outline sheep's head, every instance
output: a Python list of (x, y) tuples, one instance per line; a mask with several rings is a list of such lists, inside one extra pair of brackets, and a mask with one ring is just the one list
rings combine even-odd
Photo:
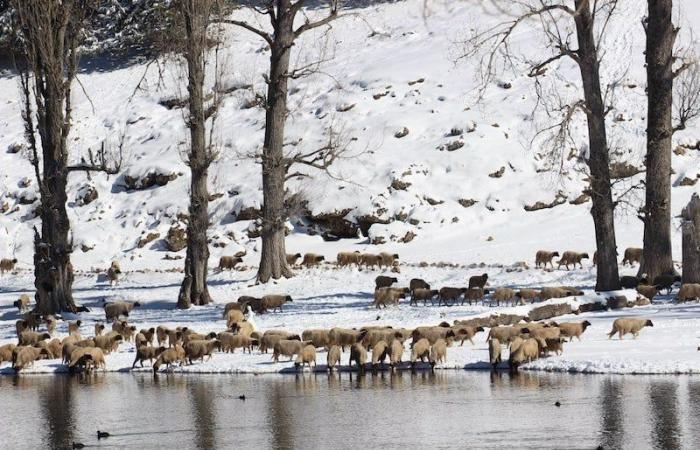
[(394, 259), (399, 259), (399, 254), (394, 254), (392, 255)]
[(44, 333), (41, 335), (41, 339), (43, 340), (50, 339), (51, 337), (49, 333)]
[(479, 327), (476, 327), (475, 331), (478, 332), (483, 332), (485, 331), (483, 327), (481, 326), (477, 326)]
[(588, 253), (583, 253), (581, 256), (582, 259), (590, 259), (590, 258)]
[(645, 323), (645, 326), (653, 327), (654, 326), (651, 320), (647, 320)]
[(288, 295), (286, 297), (285, 295), (284, 301), (287, 302), (293, 302), (292, 297)]
[(136, 307), (140, 307), (141, 305), (141, 303), (137, 301), (133, 303), (133, 306)]
[(581, 325), (584, 330), (589, 326), (591, 326), (591, 324), (588, 320), (584, 320), (586, 321), (583, 321)]
[(560, 257), (560, 255), (558, 251), (556, 251), (552, 253), (552, 256), (555, 257)]

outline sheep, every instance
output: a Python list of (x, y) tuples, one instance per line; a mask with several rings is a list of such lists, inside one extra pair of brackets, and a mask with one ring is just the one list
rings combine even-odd
[(509, 364), (512, 370), (516, 370), (520, 365), (534, 360), (538, 358), (542, 350), (543, 346), (541, 341), (533, 338), (524, 339), (515, 349), (511, 350), (509, 357)]
[(94, 342), (94, 346), (102, 349), (108, 354), (112, 352), (117, 350), (119, 344), (125, 340), (121, 334), (108, 334), (103, 336), (96, 336), (93, 338)]
[(444, 363), (446, 362), (447, 344), (444, 339), (438, 339), (432, 346), (430, 350), (429, 361), (433, 367), (437, 364)]
[(447, 306), (449, 306), (452, 304), (449, 302), (456, 303), (462, 295), (466, 293), (467, 289), (463, 288), (449, 287), (444, 287), (439, 290), (439, 299), (438, 306), (443, 303)]
[(28, 330), (27, 322), (25, 320), (21, 319), (15, 322), (15, 326), (17, 337), (19, 338), (22, 332), (26, 330)]
[(26, 328), (35, 331), (39, 328), (41, 321), (40, 315), (31, 311), (24, 314), (23, 319), (26, 324)]
[(187, 329), (182, 333), (183, 337), (183, 345), (185, 345), (191, 341), (202, 341), (214, 339), (216, 338), (216, 333), (212, 332), (206, 335), (198, 333), (191, 329)]
[(20, 313), (24, 312), (29, 309), (30, 303), (30, 298), (27, 294), (23, 294), (12, 304), (16, 307), (17, 307)]
[(404, 349), (403, 342), (397, 339), (396, 339), (391, 343), (390, 350), (390, 363), (393, 369), (402, 363), (402, 357)]
[(367, 253), (360, 254), (360, 262), (363, 267), (372, 269), (376, 266), (381, 266), (381, 258), (379, 255)]
[(122, 334), (123, 337), (126, 342), (132, 342), (136, 333), (136, 329), (137, 330), (135, 326), (127, 326), (124, 330)]
[(364, 337), (367, 331), (362, 331), (339, 328), (332, 328), (329, 333), (330, 343), (336, 345), (340, 346), (343, 351), (345, 351), (345, 347), (351, 346), (357, 342), (360, 342)]
[(481, 300), (483, 302), (485, 294), (489, 293), (489, 289), (477, 288), (471, 288), (466, 290), (464, 296), (460, 305), (464, 305), (465, 299), (471, 307), (472, 302), (477, 303)]
[(337, 254), (336, 263), (338, 267), (342, 267), (349, 266), (353, 264), (359, 267), (361, 263), (361, 259), (359, 250), (354, 252), (340, 252)]
[(167, 349), (163, 346), (155, 347), (152, 346), (143, 345), (137, 346), (135, 359), (132, 365), (133, 370), (138, 362), (142, 368), (143, 366), (143, 361), (148, 360), (153, 366), (153, 360), (158, 358), (160, 354), (164, 352)]
[(247, 348), (248, 353), (252, 353), (252, 348), (254, 345), (258, 345), (259, 341), (248, 336), (238, 335), (228, 332), (222, 332), (217, 335), (217, 339), (221, 342), (221, 351), (227, 353), (235, 353), (235, 349), (242, 348), (244, 354)]
[(573, 291), (563, 289), (559, 287), (545, 287), (540, 291), (539, 296), (540, 300), (545, 301), (554, 298), (562, 298), (571, 296), (575, 295)]
[(236, 302), (242, 305), (240, 309), (244, 314), (248, 312), (248, 307), (252, 311), (258, 314), (262, 314), (267, 312), (263, 306), (262, 298), (260, 298), (249, 296), (240, 296)]
[(465, 340), (469, 340), (469, 342), (474, 346), (473, 338), (477, 332), (484, 332), (484, 328), (480, 326), (474, 327), (472, 326), (456, 325), (451, 327), (455, 334), (455, 339), (461, 339), (460, 346), (462, 346)]
[(654, 278), (652, 284), (661, 286), (661, 288), (666, 289), (668, 295), (672, 292), (674, 284), (677, 283), (681, 283), (682, 280), (680, 276), (673, 274), (662, 274)]
[(16, 356), (13, 356), (13, 367), (16, 372), (18, 372), (32, 365), (36, 360), (46, 358), (49, 352), (45, 349), (28, 346), (23, 346), (21, 347), (17, 347), (13, 350), (16, 351)]
[(367, 352), (365, 348), (359, 343), (354, 343), (350, 348), (350, 354), (348, 364), (349, 367), (353, 367), (352, 366), (353, 361), (358, 367), (360, 374), (364, 373), (366, 362), (367, 364)]
[(316, 364), (316, 348), (312, 345), (305, 345), (298, 354), (294, 365), (298, 369), (303, 369), (304, 365), (308, 364), (310, 370), (312, 362), (315, 368)]
[(379, 310), (383, 305), (385, 308), (389, 305), (394, 304), (398, 304), (400, 300), (405, 298), (406, 294), (404, 290), (402, 289), (387, 287), (382, 287), (376, 289), (374, 293), (374, 300), (373, 305)]
[(421, 279), (415, 278), (414, 278), (410, 280), (409, 284), (409, 288), (411, 292), (412, 292), (417, 289), (430, 289), (430, 284)]
[(646, 279), (643, 281), (635, 276), (620, 276), (620, 284), (622, 288), (627, 289), (635, 289), (638, 285), (642, 284), (646, 284)]
[(680, 288), (677, 297), (677, 302), (681, 303), (694, 300), (700, 300), (700, 284), (694, 283), (683, 283)]
[(588, 253), (580, 253), (572, 251), (565, 251), (558, 262), (557, 270), (559, 270), (563, 264), (566, 268), (566, 270), (569, 270), (569, 265), (573, 265), (575, 269), (577, 263), (583, 269), (582, 260), (585, 259), (589, 259)]
[(516, 292), (510, 288), (500, 287), (495, 290), (491, 300), (492, 303), (494, 300), (499, 307), (502, 301), (507, 305), (509, 301), (511, 303), (516, 296)]
[(95, 368), (101, 368), (106, 371), (106, 363), (104, 353), (102, 349), (98, 347), (89, 347), (84, 349), (84, 354), (89, 355), (90, 365)]
[(448, 327), (417, 327), (412, 333), (412, 338), (413, 346), (417, 342), (425, 338), (430, 344), (434, 344), (437, 340), (441, 338), (447, 340), (455, 337), (455, 331)]
[(651, 302), (655, 296), (659, 294), (661, 287), (660, 285), (655, 286), (640, 284), (636, 287), (636, 291), (647, 299)]
[(366, 332), (360, 341), (364, 347), (368, 350), (375, 346), (379, 341), (385, 341), (389, 346), (395, 340), (403, 341), (405, 340), (404, 336), (400, 330), (390, 329), (375, 329), (371, 330), (366, 330)]
[(52, 336), (54, 335), (56, 330), (57, 324), (57, 319), (52, 315), (47, 315), (49, 316), (45, 316), (44, 320), (46, 324), (47, 330), (48, 333)]
[(398, 279), (396, 277), (392, 277), (380, 275), (375, 278), (375, 289), (386, 287), (390, 287), (393, 284), (398, 282)]
[(301, 264), (308, 269), (313, 267), (317, 267), (319, 264), (325, 260), (324, 256), (313, 253), (305, 253)]
[(81, 348), (77, 348), (71, 349), (70, 353), (67, 355), (64, 354), (64, 360), (68, 365), (69, 372), (73, 372), (77, 368), (81, 367), (89, 370), (90, 368), (92, 356), (88, 351), (88, 347), (83, 347)]
[(2, 258), (4, 259), (0, 259), (0, 275), (4, 275), (5, 272), (12, 272), (14, 269), (17, 262), (17, 258), (10, 259)]
[(112, 286), (117, 285), (119, 281), (119, 276), (120, 272), (112, 267), (109, 267), (107, 271), (107, 279), (111, 287)]
[(121, 301), (111, 302), (104, 305), (105, 316), (107, 321), (111, 321), (116, 318), (119, 318), (120, 316), (124, 316), (128, 317), (130, 313), (134, 307), (139, 307), (142, 305), (138, 301), (133, 303)]
[(295, 253), (297, 254), (286, 254), (286, 262), (288, 266), (292, 266), (296, 265), (298, 259), (302, 257), (303, 256), (299, 253)]
[(15, 344), (9, 343), (1, 346), (0, 347), (0, 365), (4, 362), (12, 362), (12, 356), (13, 350), (17, 347)]
[(643, 253), (643, 249), (641, 248), (630, 247), (625, 249), (624, 256), (622, 262), (623, 266), (627, 264), (631, 266), (635, 263), (641, 264)]
[(287, 295), (267, 295), (262, 297), (262, 306), (265, 311), (271, 310), (274, 312), (276, 310), (282, 311), (282, 307), (284, 303), (293, 301), (291, 296)]
[(411, 363), (412, 369), (419, 358), (424, 363), (426, 358), (429, 358), (431, 343), (425, 338), (421, 338), (413, 345), (411, 355)]
[(240, 321), (242, 322), (237, 322), (232, 325), (231, 330), (235, 334), (246, 336), (249, 338), (254, 331), (253, 325), (250, 322), (244, 321)]
[(227, 312), (224, 318), (226, 320), (227, 328), (231, 328), (231, 327), (234, 323), (241, 322), (245, 320), (245, 316), (242, 312), (238, 310), (232, 309)]
[(495, 371), (497, 365), (501, 363), (502, 359), (501, 354), (501, 342), (497, 339), (493, 338), (488, 340), (489, 348), (489, 357), (490, 363)]
[(577, 323), (573, 322), (569, 322), (559, 323), (558, 326), (562, 337), (569, 338), (569, 342), (571, 342), (575, 336), (581, 342), (581, 336), (591, 324), (589, 321), (585, 320), (583, 322)]
[(49, 359), (53, 359), (60, 358), (62, 354), (62, 350), (63, 346), (62, 342), (57, 337), (48, 342), (44, 341), (40, 341), (37, 345), (41, 348), (46, 348), (47, 352), (49, 355)]
[(340, 363), (341, 355), (341, 348), (337, 345), (331, 345), (328, 351), (327, 358), (327, 366), (329, 371), (331, 371)]
[(32, 331), (25, 331), (21, 333), (19, 340), (19, 346), (29, 346), (34, 345), (40, 341), (49, 339), (51, 338), (50, 334), (46, 333), (39, 333)]
[(653, 324), (651, 320), (636, 318), (618, 318), (613, 323), (612, 329), (610, 333), (608, 333), (608, 339), (611, 339), (617, 332), (619, 335), (619, 339), (622, 340), (625, 334), (632, 334), (634, 339), (636, 339), (641, 329), (647, 326), (653, 328)]
[(385, 252), (380, 252), (378, 256), (379, 256), (379, 267), (385, 266), (390, 268), (398, 264), (399, 256), (398, 254), (393, 254)]
[(372, 367), (374, 371), (382, 364), (383, 364), (388, 355), (390, 348), (386, 341), (381, 340), (376, 343), (372, 348), (372, 357), (371, 359)]
[(155, 328), (152, 327), (148, 329), (142, 329), (138, 332), (143, 336), (143, 341), (147, 344), (152, 346), (153, 344), (153, 339), (156, 332)]
[(267, 330), (262, 336), (260, 340), (259, 349), (261, 353), (267, 353), (267, 349), (274, 348), (274, 346), (278, 341), (283, 339), (288, 340), (294, 340), (301, 341), (301, 337), (292, 333), (284, 331), (278, 330)]
[(489, 333), (487, 337), (487, 341), (491, 339), (496, 339), (503, 343), (508, 343), (522, 332), (522, 330), (527, 330), (527, 328), (523, 328), (508, 326), (497, 326), (491, 328)]
[(153, 372), (157, 373), (158, 370), (164, 363), (168, 369), (175, 363), (177, 362), (181, 365), (185, 363), (186, 354), (183, 348), (179, 344), (172, 347), (174, 348), (169, 348), (160, 353), (160, 354), (156, 360), (153, 364)]
[(508, 344), (509, 354), (513, 355), (524, 341), (524, 339), (519, 336), (515, 336), (517, 337), (512, 338), (510, 342)]
[(476, 276), (471, 276), (469, 279), (469, 283), (468, 287), (469, 289), (474, 288), (485, 288), (486, 285), (488, 280), (488, 274), (484, 273), (484, 274)]
[(303, 341), (310, 341), (314, 347), (319, 348), (329, 348), (330, 342), (329, 330), (323, 329), (311, 329), (303, 331), (301, 336)]
[(411, 291), (411, 296), (410, 305), (418, 305), (418, 301), (422, 300), (424, 307), (427, 303), (429, 300), (433, 305), (433, 299), (440, 294), (438, 290), (432, 290), (428, 288), (416, 288)]
[(284, 339), (280, 339), (274, 344), (273, 349), (273, 354), (272, 358), (274, 362), (279, 362), (279, 357), (283, 355), (284, 356), (288, 356), (290, 362), (293, 358), (295, 354), (296, 356), (305, 346), (310, 344), (309, 342), (294, 340)]
[(222, 318), (225, 319), (228, 312), (232, 310), (237, 310), (243, 314), (247, 314), (249, 306), (247, 301), (242, 302), (238, 301), (236, 302), (230, 302), (225, 304), (223, 313), (222, 314)]
[(558, 338), (561, 336), (561, 330), (556, 326), (549, 326), (547, 327), (531, 327), (527, 328), (528, 331), (523, 334), (528, 334), (530, 338), (542, 339), (542, 340)]
[(558, 251), (552, 251), (540, 250), (536, 252), (536, 267), (538, 268), (541, 266), (546, 269), (547, 264), (550, 264), (553, 269), (554, 267), (552, 261), (554, 257), (559, 257), (560, 255)]
[(558, 356), (563, 353), (563, 345), (566, 341), (566, 339), (562, 337), (558, 337), (556, 338), (547, 338), (545, 339), (544, 356), (548, 356), (550, 352), (554, 352)]
[(201, 359), (204, 363), (204, 356), (209, 356), (208, 360), (211, 360), (213, 351), (216, 349), (221, 350), (221, 344), (219, 340), (215, 339), (213, 340), (193, 340), (186, 343), (184, 347), (186, 355), (190, 365), (196, 360)]
[(120, 334), (123, 335), (128, 325), (127, 321), (118, 319), (115, 318), (112, 323), (111, 329), (115, 332)]
[(79, 341), (75, 341), (74, 344), (78, 347), (86, 348), (87, 347), (94, 347), (96, 346), (94, 338), (87, 338)]
[(166, 342), (167, 339), (168, 341), (168, 336), (170, 331), (167, 327), (161, 326), (157, 326), (156, 329), (156, 339), (158, 343), (159, 346)]
[(219, 262), (218, 271), (229, 270), (234, 270), (236, 265), (243, 262), (242, 258), (237, 256), (221, 256)]

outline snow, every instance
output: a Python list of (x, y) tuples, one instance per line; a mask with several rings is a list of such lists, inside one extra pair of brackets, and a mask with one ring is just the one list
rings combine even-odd
[[(76, 281), (76, 301), (91, 308), (91, 313), (81, 313), (83, 337), (92, 335), (94, 322), (105, 319), (101, 307), (103, 300), (123, 299), (143, 303), (129, 316), (129, 322), (139, 328), (187, 326), (203, 333), (224, 331), (223, 305), (239, 296), (283, 293), (291, 295), (294, 301), (285, 305), (283, 312), (249, 316), (257, 330), (283, 329), (298, 333), (310, 328), (357, 327), (368, 325), (387, 325), (410, 328), (499, 313), (526, 314), (532, 308), (543, 304), (567, 302), (576, 310), (581, 303), (600, 301), (612, 295), (626, 295), (631, 301), (637, 297), (634, 291), (624, 291), (600, 295), (590, 290), (594, 272), (588, 268), (568, 272), (537, 269), (514, 271), (509, 267), (489, 267), (477, 269), (403, 266), (398, 276), (400, 285), (407, 285), (411, 278), (421, 276), (434, 286), (452, 286), (464, 284), (467, 276), (488, 271), (493, 286), (530, 287), (559, 284), (579, 286), (584, 292), (584, 296), (553, 300), (533, 305), (492, 307), (487, 305), (441, 306), (409, 306), (407, 300), (395, 307), (378, 310), (372, 306), (372, 286), (377, 272), (326, 267), (299, 270), (296, 277), (268, 286), (253, 285), (253, 271), (213, 274), (210, 283), (215, 304), (183, 311), (174, 309), (181, 276), (176, 273), (129, 273), (117, 287), (110, 287), (105, 282), (95, 283), (95, 275), (80, 275)], [(561, 356), (552, 355), (523, 366), (523, 370), (536, 370), (589, 373), (650, 374), (700, 373), (700, 358), (696, 349), (700, 343), (700, 304), (677, 305), (672, 302), (672, 296), (661, 296), (652, 305), (621, 310), (556, 317), (557, 321), (590, 321), (593, 325), (587, 329), (580, 342), (567, 343)], [(204, 373), (262, 373), (295, 372), (293, 361), (272, 362), (270, 354), (242, 354), (239, 349), (235, 354), (215, 353), (211, 360), (174, 368), (175, 372)], [(29, 290), (32, 279), (29, 273), (4, 277), (6, 288), (0, 295), (0, 345), (16, 341), (14, 323), (20, 316), (12, 304), (19, 294)], [(474, 338), (475, 345), (449, 346), (446, 363), (438, 365), (436, 369), (488, 370), (487, 330)], [(642, 317), (653, 321), (655, 327), (643, 329), (638, 339), (609, 340), (607, 335), (615, 318), (629, 316)], [(117, 352), (107, 356), (107, 371), (130, 371), (135, 351), (132, 343), (124, 343)], [(24, 373), (45, 373), (67, 370), (57, 360), (38, 362)], [(326, 351), (319, 350), (317, 354), (318, 370), (325, 370)], [(59, 322), (58, 338), (66, 337), (67, 323)], [(7, 363), (0, 370), (0, 374), (13, 374)], [(407, 343), (403, 359), (410, 360), (410, 351)], [(349, 356), (346, 351), (341, 361), (345, 367)], [(411, 365), (405, 362), (401, 369), (409, 369)], [(135, 371), (151, 371), (147, 363), (145, 368)], [(504, 346), (503, 354), (506, 361), (508, 353)]]

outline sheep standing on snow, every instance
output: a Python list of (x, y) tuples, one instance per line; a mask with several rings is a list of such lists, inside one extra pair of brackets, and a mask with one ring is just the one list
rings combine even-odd
[(279, 362), (279, 356), (288, 356), (290, 362), (295, 355), (299, 354), (305, 346), (310, 344), (309, 342), (296, 340), (280, 339), (274, 344), (272, 357), (274, 362)]
[(306, 345), (298, 354), (295, 363), (295, 368), (304, 370), (302, 369), (306, 363), (309, 367), (310, 370), (312, 362), (315, 368), (316, 364), (316, 351), (314, 345)]
[(543, 347), (541, 340), (530, 338), (518, 343), (520, 344), (512, 350), (509, 356), (509, 364), (512, 370), (517, 370), (520, 365), (534, 360), (538, 358)]
[(337, 345), (332, 345), (328, 351), (327, 358), (327, 365), (330, 372), (340, 363), (341, 355), (341, 348)]
[(331, 344), (338, 345), (344, 352), (346, 347), (349, 347), (356, 343), (361, 341), (367, 333), (367, 331), (346, 329), (334, 327), (330, 330), (329, 335), (330, 340)]
[(132, 365), (132, 370), (136, 365), (138, 361), (143, 368), (143, 361), (148, 360), (153, 366), (153, 360), (158, 358), (159, 355), (167, 349), (163, 346), (157, 347), (143, 345), (137, 347), (135, 360)]
[(0, 275), (4, 275), (5, 272), (12, 272), (14, 269), (17, 262), (17, 258), (10, 259), (2, 258), (4, 259), (0, 259)]
[(411, 353), (411, 362), (412, 368), (415, 368), (415, 365), (419, 358), (423, 363), (429, 356), (431, 345), (427, 338), (421, 338), (414, 344)]
[(13, 367), (16, 372), (19, 372), (27, 367), (32, 366), (35, 361), (49, 356), (47, 350), (30, 346), (16, 347), (15, 350), (19, 349), (13, 359)]
[(234, 309), (228, 311), (225, 315), (224, 319), (226, 320), (226, 328), (231, 328), (235, 323), (244, 321), (245, 317), (242, 312)]
[(495, 371), (498, 364), (501, 363), (501, 345), (499, 339), (489, 339), (488, 343), (489, 345), (489, 355), (490, 363)]
[(474, 346), (473, 337), (479, 332), (483, 332), (484, 328), (480, 326), (476, 327), (472, 326), (456, 325), (451, 327), (455, 335), (455, 339), (460, 339), (460, 346), (463, 346), (465, 340), (468, 340)]
[(666, 289), (667, 294), (671, 293), (675, 284), (677, 283), (681, 283), (682, 279), (681, 277), (675, 274), (663, 274), (659, 275), (653, 279), (653, 285), (657, 285), (660, 286), (660, 289)]
[(624, 267), (628, 263), (631, 267), (634, 263), (641, 264), (642, 257), (643, 253), (643, 248), (638, 248), (630, 247), (625, 249), (623, 260), (622, 263)]
[(380, 252), (378, 256), (379, 256), (379, 266), (382, 267), (382, 266), (390, 268), (398, 264), (399, 256), (398, 254), (393, 254), (385, 252)]
[(267, 295), (262, 297), (262, 306), (264, 310), (269, 311), (274, 311), (278, 310), (282, 313), (282, 306), (287, 302), (293, 302), (292, 297), (288, 295)]
[(21, 294), (18, 300), (17, 300), (12, 304), (16, 307), (17, 307), (20, 313), (24, 312), (29, 309), (30, 303), (30, 297), (26, 294)]
[(286, 254), (286, 262), (288, 266), (295, 266), (299, 258), (303, 257), (302, 256), (299, 252), (295, 254)]
[(359, 250), (354, 252), (341, 252), (337, 254), (336, 263), (338, 267), (344, 267), (353, 265), (353, 264), (359, 267), (361, 263), (361, 259)]
[(121, 272), (120, 266), (118, 261), (112, 261), (111, 265), (107, 271), (107, 278), (109, 282), (110, 286), (117, 285), (119, 280), (119, 276)]
[(0, 346), (0, 365), (4, 362), (12, 362), (12, 355), (13, 351), (16, 347), (16, 345), (11, 343)]
[(554, 267), (552, 261), (554, 257), (558, 257), (561, 255), (556, 251), (552, 251), (540, 250), (536, 252), (536, 267), (538, 268), (541, 266), (546, 269), (547, 264), (550, 264), (553, 269)]
[(689, 301), (700, 300), (700, 284), (694, 283), (684, 283), (680, 288), (677, 297), (677, 302), (682, 303)]
[(653, 324), (651, 320), (636, 318), (618, 318), (613, 323), (612, 331), (608, 335), (610, 340), (617, 332), (619, 335), (619, 339), (622, 340), (625, 334), (633, 334), (634, 339), (636, 339), (641, 329), (647, 326), (653, 327)]
[(100, 348), (108, 354), (112, 352), (117, 350), (119, 344), (125, 340), (121, 334), (111, 333), (103, 336), (96, 336), (93, 338), (94, 346)]
[(445, 340), (441, 338), (436, 341), (431, 347), (429, 360), (433, 367), (437, 364), (446, 363), (447, 344)]
[(374, 293), (374, 300), (373, 304), (377, 309), (381, 309), (382, 305), (385, 309), (389, 305), (398, 305), (400, 300), (401, 299), (405, 299), (406, 293), (403, 289), (400, 289), (388, 287), (384, 287), (380, 288), (377, 288)]
[(209, 341), (200, 340), (194, 341), (190, 341), (185, 344), (185, 353), (190, 365), (196, 360), (201, 359), (204, 363), (204, 359), (207, 355), (209, 360), (212, 358), (212, 354), (215, 349), (221, 350), (221, 344), (219, 340), (214, 339)]
[(545, 339), (544, 356), (548, 356), (550, 352), (554, 352), (557, 355), (561, 355), (563, 352), (563, 345), (566, 341), (566, 339), (562, 337), (556, 338), (549, 338)]
[(414, 278), (410, 280), (409, 284), (409, 288), (411, 292), (412, 292), (417, 289), (426, 289), (428, 290), (432, 287), (427, 282), (421, 279), (415, 278)]
[(440, 294), (439, 293), (438, 290), (434, 290), (423, 288), (416, 288), (411, 291), (411, 296), (410, 305), (413, 306), (413, 305), (417, 306), (419, 301), (423, 300), (423, 305), (426, 306), (428, 300), (433, 304), (433, 299)]
[(359, 370), (360, 374), (364, 373), (366, 362), (367, 364), (367, 351), (360, 343), (356, 343), (351, 346), (350, 351), (350, 355), (349, 359), (348, 366), (351, 367), (353, 362), (357, 365)]
[(558, 326), (562, 337), (569, 338), (569, 342), (571, 342), (575, 336), (580, 342), (581, 336), (591, 324), (589, 321), (585, 320), (579, 323), (571, 322), (559, 323)]
[(661, 286), (656, 286), (639, 284), (636, 287), (637, 292), (648, 299), (651, 302), (656, 295), (658, 295), (661, 289)]
[(330, 331), (323, 329), (311, 329), (302, 331), (302, 340), (306, 341), (310, 341), (312, 345), (316, 348), (329, 348), (330, 344)]
[(186, 354), (183, 348), (177, 343), (173, 348), (169, 348), (163, 351), (158, 357), (153, 365), (153, 370), (155, 374), (164, 363), (168, 369), (176, 362), (181, 365), (185, 363), (186, 358)]
[(402, 357), (404, 349), (403, 342), (397, 339), (391, 343), (390, 352), (390, 363), (393, 369), (400, 365), (402, 361)]
[(40, 333), (32, 331), (23, 331), (20, 336), (19, 341), (19, 346), (29, 346), (37, 344), (39, 341), (46, 340), (51, 338), (50, 334), (46, 333)]
[(362, 266), (369, 269), (373, 269), (381, 265), (381, 258), (379, 255), (367, 253), (360, 254), (360, 261)]
[(484, 273), (484, 274), (476, 276), (471, 276), (469, 279), (468, 289), (476, 288), (479, 288), (484, 289), (488, 281), (488, 274)]
[(438, 306), (444, 303), (447, 307), (455, 303), (461, 298), (461, 296), (467, 292), (467, 288), (447, 287), (442, 287), (439, 291), (439, 299)]
[(381, 340), (375, 344), (372, 348), (372, 358), (371, 360), (373, 371), (377, 370), (381, 364), (383, 364), (388, 355), (390, 351), (389, 345), (385, 341)]
[(385, 275), (380, 275), (375, 278), (375, 289), (387, 287), (391, 287), (394, 283), (398, 282), (398, 279), (394, 277), (384, 276)]
[(418, 327), (412, 331), (412, 337), (413, 345), (424, 338), (432, 345), (439, 339), (445, 339), (446, 341), (450, 341), (455, 338), (455, 333), (453, 329), (449, 327), (435, 326), (437, 327)]
[(576, 268), (577, 263), (583, 269), (582, 262), (583, 259), (589, 259), (589, 255), (586, 253), (580, 253), (572, 251), (565, 251), (558, 262), (558, 266), (557, 269), (560, 269), (563, 264), (568, 271), (571, 264)]
[(475, 287), (476, 288), (471, 288), (466, 290), (464, 296), (460, 305), (464, 305), (465, 299), (470, 306), (474, 303), (483, 302), (485, 295), (489, 293), (489, 290), (487, 289)]
[(516, 293), (512, 288), (498, 287), (494, 292), (491, 299), (491, 304), (495, 301), (497, 306), (501, 306), (501, 303), (507, 304), (509, 303), (513, 303), (513, 299), (516, 298)]
[(242, 258), (237, 256), (221, 256), (219, 262), (218, 271), (229, 270), (234, 270), (237, 264), (239, 264), (243, 262)]
[(313, 267), (317, 267), (319, 264), (325, 260), (324, 256), (313, 253), (306, 253), (303, 258), (302, 265), (309, 269)]
[(521, 301), (525, 301), (529, 300), (531, 304), (534, 303), (536, 299), (540, 298), (540, 292), (534, 289), (528, 289), (524, 288), (519, 290), (516, 295)]
[(141, 305), (138, 301), (133, 303), (121, 301), (114, 302), (109, 302), (104, 305), (105, 316), (107, 321), (112, 321), (122, 316), (128, 317), (130, 312), (132, 311), (134, 307), (140, 307)]
[(227, 353), (235, 353), (235, 349), (242, 348), (244, 354), (247, 348), (248, 353), (252, 353), (253, 346), (258, 345), (258, 341), (248, 336), (238, 335), (228, 332), (222, 332), (217, 335), (217, 337), (221, 343), (221, 351)]

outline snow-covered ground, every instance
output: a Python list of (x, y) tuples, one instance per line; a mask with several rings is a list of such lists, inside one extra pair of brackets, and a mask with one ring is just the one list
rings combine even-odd
[[(170, 327), (187, 326), (200, 332), (225, 331), (225, 323), (221, 318), (223, 304), (242, 295), (261, 295), (267, 293), (289, 293), (295, 301), (286, 305), (283, 312), (250, 317), (250, 321), (260, 330), (283, 329), (300, 333), (308, 328), (357, 327), (368, 325), (385, 325), (413, 327), (497, 313), (527, 313), (531, 305), (512, 307), (468, 306), (436, 307), (426, 306), (410, 307), (407, 301), (396, 307), (378, 310), (371, 306), (374, 272), (326, 268), (300, 270), (297, 277), (268, 286), (251, 286), (254, 272), (226, 273), (212, 276), (210, 289), (216, 304), (184, 311), (174, 309), (180, 280), (180, 274), (129, 273), (118, 287), (97, 283), (95, 277), (80, 276), (76, 282), (76, 301), (91, 308), (91, 312), (81, 314), (83, 336), (92, 335), (95, 321), (104, 320), (101, 300), (118, 298), (141, 302), (143, 306), (133, 311), (128, 322), (140, 328), (162, 325)], [(524, 369), (597, 373), (700, 373), (700, 355), (696, 350), (700, 342), (700, 304), (676, 305), (667, 297), (661, 297), (653, 305), (620, 310), (558, 317), (558, 321), (589, 321), (593, 324), (585, 333), (581, 342), (566, 343), (563, 355), (544, 358), (527, 365)], [(571, 302), (573, 306), (599, 298), (591, 289), (592, 273), (590, 269), (567, 272), (529, 269), (521, 272), (509, 272), (507, 268), (473, 268), (401, 267), (400, 284), (405, 286), (411, 277), (420, 276), (436, 286), (463, 286), (468, 275), (489, 272), (492, 286), (532, 287), (559, 284), (580, 286), (585, 292), (584, 296), (549, 302)], [(182, 367), (174, 371), (206, 373), (260, 373), (294, 371), (293, 362), (272, 363), (270, 354), (241, 354), (240, 350), (235, 354), (216, 353), (210, 361)], [(0, 295), (0, 344), (16, 341), (14, 323), (20, 316), (11, 302), (28, 289), (32, 280), (28, 273), (3, 278), (5, 289)], [(437, 365), (439, 369), (488, 369), (487, 331), (475, 337), (475, 344), (449, 347), (446, 364)], [(655, 327), (644, 329), (638, 339), (608, 340), (607, 334), (615, 317), (633, 316), (651, 319)], [(134, 358), (134, 346), (127, 342), (115, 353), (107, 356), (107, 371), (129, 371)], [(40, 361), (25, 373), (64, 371), (65, 367), (55, 361)], [(317, 356), (320, 371), (324, 369), (326, 354), (320, 350)], [(67, 325), (63, 322), (58, 329), (58, 337), (65, 337)], [(409, 360), (410, 352), (407, 344), (403, 360)], [(0, 373), (14, 373), (8, 364)], [(345, 353), (341, 362), (346, 365), (349, 354)], [(636, 297), (634, 292), (624, 292), (631, 298)]]

